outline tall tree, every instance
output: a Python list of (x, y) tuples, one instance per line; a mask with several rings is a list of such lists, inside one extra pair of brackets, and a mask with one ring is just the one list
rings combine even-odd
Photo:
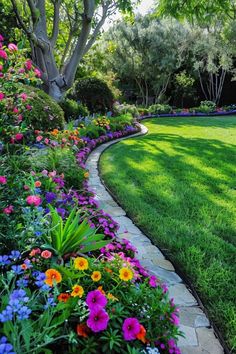
[(99, 34), (106, 19), (114, 14), (117, 10), (126, 11), (131, 11), (133, 0), (10, 0), (19, 25), (26, 34), (30, 42), (32, 51), (32, 59), (42, 72), (42, 77), (47, 91), (51, 96), (57, 100), (61, 99), (64, 92), (72, 86), (75, 76), (77, 68), (81, 60), (91, 47)]

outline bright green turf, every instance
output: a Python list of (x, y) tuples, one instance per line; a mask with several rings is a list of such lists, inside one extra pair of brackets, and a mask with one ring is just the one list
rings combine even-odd
[(191, 280), (209, 312), (211, 318), (221, 330), (230, 346), (236, 348), (236, 190), (236, 117), (202, 118), (157, 118), (143, 122), (149, 129), (148, 135), (141, 137), (129, 139), (114, 145), (103, 154), (100, 165), (102, 176), (108, 186), (114, 193), (121, 204), (137, 224), (141, 226), (157, 245), (162, 248), (168, 256)]

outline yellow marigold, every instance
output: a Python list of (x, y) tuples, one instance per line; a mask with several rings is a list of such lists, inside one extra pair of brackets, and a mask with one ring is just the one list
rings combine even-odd
[(94, 271), (91, 276), (92, 280), (95, 282), (99, 281), (100, 280), (102, 276), (101, 277), (101, 272), (99, 271)]
[(113, 294), (109, 293), (107, 295), (108, 300), (109, 299), (115, 301), (119, 301), (118, 298), (116, 298)]
[(77, 296), (81, 298), (83, 296), (84, 292), (84, 291), (83, 287), (77, 284), (73, 286), (72, 289), (73, 290), (71, 294), (72, 297), (77, 297)]
[(74, 265), (75, 269), (82, 270), (87, 270), (89, 266), (87, 259), (86, 259), (82, 257), (78, 257), (74, 259)]
[(51, 135), (52, 135), (56, 136), (59, 132), (59, 130), (58, 129), (54, 129), (51, 133)]
[(60, 283), (62, 281), (62, 277), (60, 273), (57, 270), (53, 269), (48, 269), (45, 273), (46, 277), (45, 282), (47, 285), (52, 286), (56, 283)]
[(133, 277), (133, 273), (130, 269), (126, 268), (121, 268), (119, 272), (119, 276), (121, 280), (126, 281), (128, 281), (132, 279)]
[(85, 172), (84, 175), (85, 178), (88, 178), (89, 176), (89, 172)]

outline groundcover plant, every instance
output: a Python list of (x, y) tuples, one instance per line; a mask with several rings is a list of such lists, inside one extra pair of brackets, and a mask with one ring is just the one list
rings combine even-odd
[[(157, 352), (178, 354), (177, 339), (180, 334), (178, 312), (173, 300), (168, 300), (167, 287), (143, 268), (135, 256), (136, 250), (125, 238), (121, 241), (116, 240), (117, 223), (108, 215), (101, 210), (88, 187), (88, 173), (85, 168), (85, 161), (91, 150), (103, 142), (133, 133), (139, 130), (130, 117), (117, 117), (112, 123), (103, 117), (93, 120), (88, 127), (83, 126), (65, 130), (57, 128), (57, 117), (51, 117), (55, 122), (55, 129), (47, 130), (34, 130), (31, 123), (27, 121), (25, 112), (33, 112), (35, 102), (24, 90), (22, 83), (40, 84), (40, 74), (23, 55), (14, 44), (5, 45), (1, 35), (0, 58), (1, 62), (0, 69), (1, 148), (0, 163), (0, 244), (1, 248), (0, 263), (0, 353), (93, 353), (104, 352), (143, 353), (155, 347)], [(86, 131), (97, 136), (86, 135)], [(102, 131), (96, 128), (102, 124)], [(38, 120), (37, 116), (31, 118)]]

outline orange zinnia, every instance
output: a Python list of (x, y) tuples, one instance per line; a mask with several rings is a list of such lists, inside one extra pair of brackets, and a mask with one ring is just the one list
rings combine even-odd
[(147, 342), (146, 337), (146, 330), (143, 325), (140, 325), (140, 331), (137, 335), (136, 338), (143, 342), (145, 344)]
[(91, 276), (91, 279), (95, 282), (99, 281), (100, 280), (102, 276), (101, 277), (101, 272), (99, 271), (94, 271)]
[(60, 283), (62, 281), (62, 277), (60, 273), (57, 270), (53, 269), (48, 269), (45, 273), (46, 277), (45, 282), (47, 285), (52, 286), (55, 284), (53, 283)]
[(80, 336), (87, 338), (90, 331), (89, 327), (84, 323), (80, 324), (78, 324), (77, 327), (77, 334)]
[(58, 297), (58, 301), (61, 302), (67, 302), (70, 297), (70, 294), (66, 293), (61, 293)]
[(77, 297), (77, 296), (81, 298), (83, 296), (84, 292), (84, 291), (83, 287), (77, 284), (73, 286), (72, 289), (73, 290), (71, 294), (71, 296), (76, 297)]

